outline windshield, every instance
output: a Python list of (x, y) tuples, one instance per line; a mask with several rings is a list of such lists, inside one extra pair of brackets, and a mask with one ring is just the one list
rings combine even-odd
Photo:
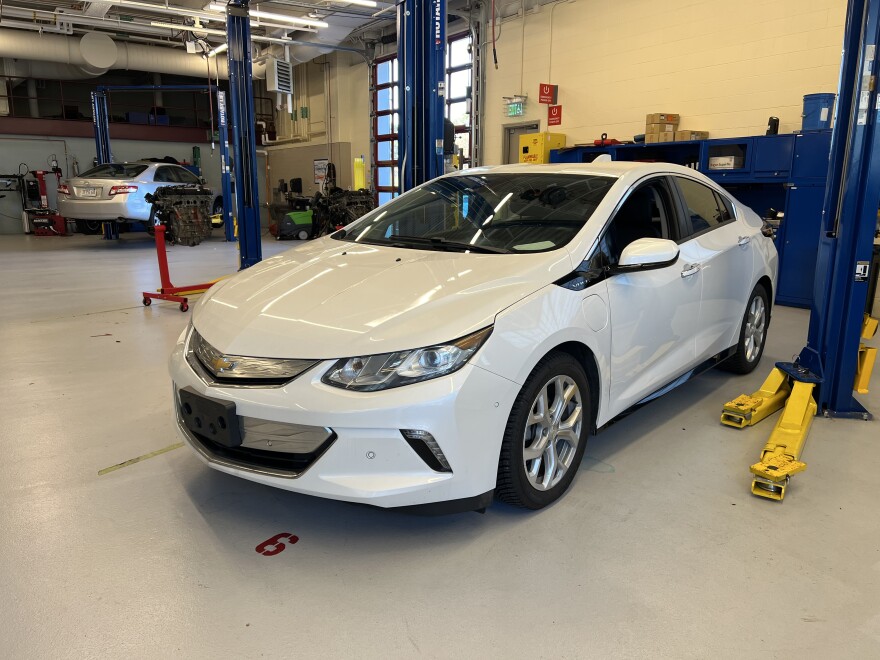
[(128, 179), (136, 177), (146, 170), (148, 166), (143, 164), (109, 163), (94, 167), (79, 175), (80, 178)]
[(568, 243), (587, 222), (616, 179), (608, 176), (518, 172), (499, 174), (476, 174), (436, 179), (388, 203), (332, 236), (339, 240), (425, 249), (471, 250), (477, 252), (510, 253), (530, 253), (554, 250)]

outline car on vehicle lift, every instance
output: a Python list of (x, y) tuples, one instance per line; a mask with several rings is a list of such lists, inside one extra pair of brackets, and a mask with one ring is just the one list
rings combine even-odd
[(752, 372), (763, 354), (779, 262), (773, 240), (762, 233), (762, 219), (696, 170), (663, 163), (607, 162), (577, 165), (479, 167), (438, 178), (397, 197), (342, 230), (282, 253), (213, 286), (195, 306), (191, 325), (181, 334), (170, 361), (178, 430), (198, 457), (217, 470), (290, 491), (381, 506), (456, 510), (484, 508), (494, 497), (536, 510), (556, 500), (575, 478), (588, 436), (630, 410), (674, 388), (706, 368), (716, 365), (735, 373)]
[[(180, 165), (162, 162), (137, 161), (128, 163), (108, 163), (99, 165), (62, 183), (58, 189), (58, 213), (67, 219), (75, 220), (78, 231), (85, 234), (95, 234), (101, 232), (101, 222), (114, 221), (123, 224), (135, 222), (147, 223), (150, 218), (151, 205), (143, 197), (148, 193), (154, 193), (159, 187), (184, 185), (205, 186), (205, 180)], [(214, 196), (212, 211), (215, 215), (222, 212), (222, 197), (209, 188)]]

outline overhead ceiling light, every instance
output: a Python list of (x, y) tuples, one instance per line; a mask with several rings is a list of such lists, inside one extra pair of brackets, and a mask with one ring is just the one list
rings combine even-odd
[[(324, 21), (298, 17), (255, 10), (250, 10), (249, 14), (252, 17), (278, 21), (300, 25), (304, 25), (323, 28), (329, 27), (329, 24)], [(226, 14), (226, 7), (217, 3), (212, 3), (208, 5), (210, 10)]]
[(228, 47), (228, 43), (224, 43), (217, 46), (208, 52), (207, 55), (208, 58), (214, 57), (223, 52), (227, 51)]
[(355, 5), (373, 8), (377, 7), (377, 3), (373, 0), (328, 0), (331, 2), (342, 4), (346, 4)]

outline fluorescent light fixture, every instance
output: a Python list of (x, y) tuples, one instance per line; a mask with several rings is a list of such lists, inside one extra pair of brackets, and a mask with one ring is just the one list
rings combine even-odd
[(373, 0), (328, 0), (331, 2), (342, 4), (347, 4), (368, 7), (373, 8), (377, 7), (377, 3)]
[(228, 43), (224, 43), (217, 46), (208, 52), (206, 56), (210, 58), (213, 57), (228, 50)]
[[(329, 27), (329, 24), (323, 21), (297, 17), (256, 10), (250, 10), (249, 14), (253, 18), (258, 18), (302, 25), (324, 28)], [(212, 3), (207, 7), (212, 11), (226, 14), (226, 6), (216, 3)]]

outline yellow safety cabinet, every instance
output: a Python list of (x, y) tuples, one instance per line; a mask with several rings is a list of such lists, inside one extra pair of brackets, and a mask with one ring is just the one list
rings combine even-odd
[(562, 134), (545, 132), (537, 133), (524, 134), (520, 136), (519, 141), (520, 150), (519, 155), (519, 162), (523, 163), (542, 164), (550, 162), (550, 151), (552, 150), (564, 148), (566, 143), (566, 136)]

